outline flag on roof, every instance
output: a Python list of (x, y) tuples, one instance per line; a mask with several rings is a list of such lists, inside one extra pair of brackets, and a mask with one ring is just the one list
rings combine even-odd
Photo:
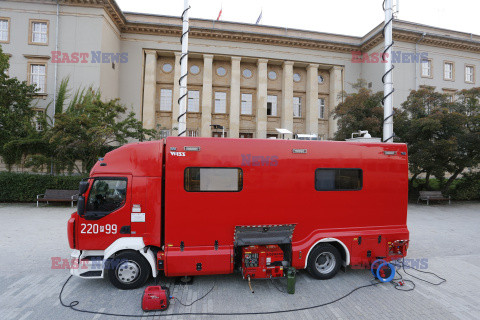
[(218, 21), (220, 18), (222, 14), (222, 6), (219, 12), (218, 16), (216, 20)]

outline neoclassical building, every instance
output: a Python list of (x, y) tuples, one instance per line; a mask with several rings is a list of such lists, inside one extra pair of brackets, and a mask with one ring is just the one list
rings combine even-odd
[[(187, 131), (189, 136), (220, 136), (224, 130), (227, 137), (260, 138), (277, 137), (276, 128), (285, 128), (295, 133), (316, 134), (323, 139), (331, 139), (336, 129), (336, 121), (332, 116), (332, 111), (341, 99), (341, 91), (352, 92), (352, 84), (362, 77), (373, 91), (384, 90), (381, 81), (384, 65), (373, 58), (383, 49), (382, 23), (363, 37), (357, 37), (275, 27), (199, 19), (190, 19)], [(37, 112), (48, 112), (53, 116), (54, 108), (44, 109), (55, 97), (55, 88), (63, 78), (68, 77), (73, 88), (91, 85), (100, 89), (104, 98), (118, 98), (137, 115), (146, 128), (156, 128), (162, 136), (177, 134), (179, 109), (180, 46), (181, 21), (178, 17), (122, 12), (114, 0), (59, 0), (9, 0), (0, 2), (0, 42), (4, 52), (10, 56), (9, 75), (39, 86)], [(442, 92), (452, 94), (461, 89), (477, 86), (478, 68), (480, 64), (480, 36), (396, 20), (393, 25), (394, 51), (394, 106), (399, 106), (411, 90), (430, 85)]]

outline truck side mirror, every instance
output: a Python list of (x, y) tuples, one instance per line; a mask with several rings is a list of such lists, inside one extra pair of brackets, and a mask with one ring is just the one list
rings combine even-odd
[(89, 185), (89, 181), (87, 180), (81, 180), (79, 186), (79, 195), (83, 195), (88, 189)]
[(79, 195), (78, 197), (77, 206), (77, 213), (82, 217), (84, 216), (85, 212), (85, 197), (83, 195)]

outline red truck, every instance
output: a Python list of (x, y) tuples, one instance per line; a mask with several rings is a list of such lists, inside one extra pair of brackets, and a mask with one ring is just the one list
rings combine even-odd
[(95, 164), (88, 178), (80, 183), (78, 208), (68, 221), (68, 238), (73, 257), (80, 267), (71, 269), (71, 273), (82, 278), (97, 278), (108, 277), (112, 284), (121, 289), (139, 288), (150, 276), (157, 277), (161, 271), (168, 277), (219, 274), (227, 274), (239, 269), (245, 278), (283, 277), (286, 268), (307, 269), (312, 276), (319, 279), (330, 279), (341, 267), (366, 268), (377, 258), (389, 261), (403, 257), (407, 254), (409, 234), (407, 227), (408, 159), (406, 144), (284, 140), (204, 138), (169, 137), (164, 140), (129, 144), (108, 153)]

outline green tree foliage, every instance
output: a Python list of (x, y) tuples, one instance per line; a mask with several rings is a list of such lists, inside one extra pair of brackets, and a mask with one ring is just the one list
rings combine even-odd
[[(77, 172), (84, 173), (88, 172), (100, 157), (104, 156), (106, 152), (126, 143), (131, 139), (142, 140), (153, 134), (152, 130), (144, 129), (141, 122), (136, 119), (133, 112), (126, 114), (127, 108), (119, 103), (118, 98), (106, 102), (102, 101), (100, 93), (90, 88), (74, 97), (75, 103), (71, 104), (64, 113), (57, 114), (55, 118), (55, 125), (49, 132), (49, 142), (54, 148), (54, 156), (57, 160), (74, 168)], [(81, 168), (75, 164), (78, 159), (83, 163)]]
[[(409, 166), (412, 173), (411, 185), (419, 174), (426, 173), (426, 187), (431, 176), (435, 176), (441, 181), (443, 191), (447, 191), (452, 183), (465, 168), (478, 166), (479, 160), (479, 126), (478, 117), (480, 109), (478, 100), (479, 96), (479, 88), (461, 91), (456, 102), (450, 102), (448, 96), (437, 92), (432, 88), (426, 88), (411, 92), (407, 99), (402, 105), (403, 109), (396, 112), (394, 126), (396, 135), (398, 139), (408, 144), (409, 150)], [(449, 179), (445, 181), (445, 173), (450, 173)]]
[(9, 144), (18, 139), (31, 140), (38, 138), (38, 133), (34, 125), (35, 112), (32, 108), (31, 104), (36, 90), (34, 86), (28, 85), (25, 81), (21, 82), (15, 78), (10, 78), (6, 73), (9, 67), (8, 56), (4, 54), (0, 46), (0, 155), (4, 160), (8, 167), (15, 163), (20, 161), (22, 153), (17, 149), (8, 147)]
[(334, 136), (335, 140), (344, 140), (351, 137), (351, 134), (360, 130), (368, 130), (372, 137), (381, 137), (382, 133), (383, 113), (383, 108), (381, 104), (381, 100), (383, 96), (383, 92), (374, 93), (370, 90), (366, 89), (364, 80), (359, 79), (353, 86), (357, 91), (357, 92), (349, 94), (343, 93), (343, 102), (339, 103), (334, 112), (334, 118), (338, 120), (338, 129)]

